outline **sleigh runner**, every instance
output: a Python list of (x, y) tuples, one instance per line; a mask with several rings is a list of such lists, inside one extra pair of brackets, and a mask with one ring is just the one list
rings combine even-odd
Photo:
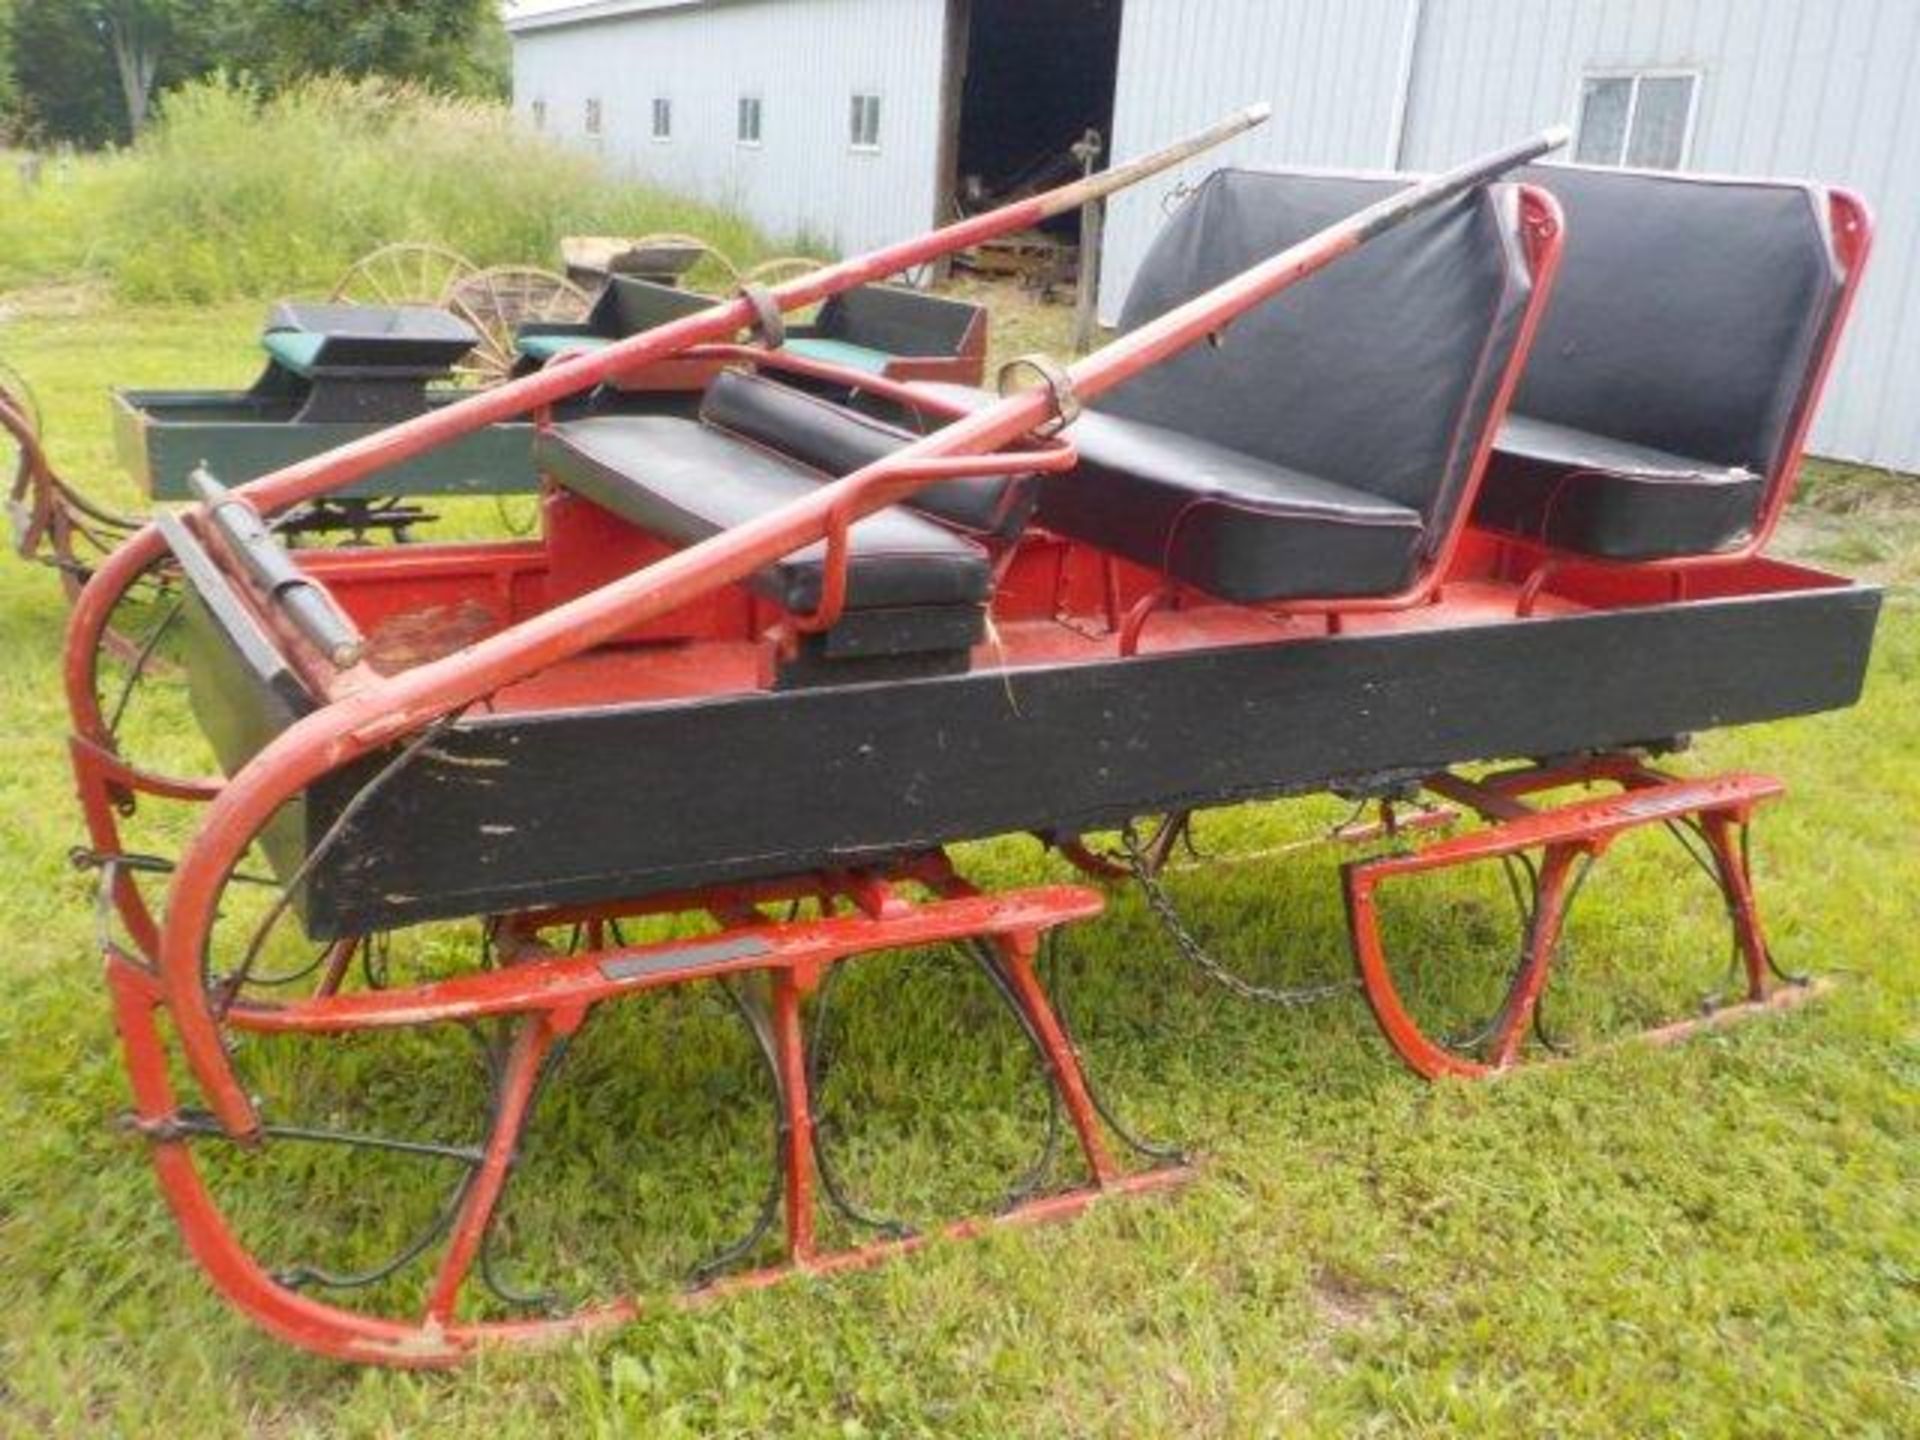
[[(1842, 707), (1858, 696), (1879, 602), (1874, 591), (1760, 554), (1786, 497), (1868, 244), (1865, 210), (1837, 191), (1573, 176), (1564, 210), (1550, 167), (1502, 180), (1555, 143), (1536, 140), (1434, 181), (1222, 171), (1169, 224), (1136, 283), (1119, 340), (1070, 367), (1035, 358), (1006, 395), (892, 378), (786, 350), (779, 314), (1081, 203), (1252, 124), (1246, 116), (1171, 154), (573, 355), (507, 385), (235, 490), (200, 477), (197, 506), (130, 541), (81, 597), (68, 663), (81, 794), (123, 931), (108, 959), (143, 1129), (195, 1252), (231, 1299), (284, 1337), (334, 1355), (420, 1364), (629, 1313), (626, 1302), (549, 1319), (502, 1318), (487, 1251), (529, 1114), (583, 1021), (611, 1001), (693, 983), (723, 985), (764, 1055), (776, 1102), (784, 1267), (830, 1268), (918, 1242), (886, 1223), (879, 1244), (823, 1253), (816, 1210), (864, 1223), (816, 1136), (817, 1057), (803, 1023), (845, 960), (900, 947), (953, 946), (1005, 1002), (1082, 1146), (1081, 1180), (1049, 1183), (1053, 1142), (1005, 1214), (1033, 1219), (1184, 1174), (1168, 1153), (1129, 1138), (1086, 1077), (1036, 968), (1052, 934), (1102, 908), (1087, 885), (979, 894), (945, 854), (958, 840), (1038, 834), (1099, 880), (1130, 871), (1148, 890), (1191, 813), (1238, 801), (1331, 791), (1380, 806), (1388, 835), (1423, 794), (1483, 817), (1483, 829), (1347, 865), (1344, 885), (1361, 980), (1388, 1039), (1421, 1074), (1481, 1074), (1519, 1061), (1581, 873), (1623, 833), (1658, 825), (1688, 837), (1728, 903), (1752, 1005), (1774, 993), (1743, 838), (1775, 781), (1679, 778), (1649, 759), (1693, 731)], [(459, 1172), (443, 1216), (389, 1268), (357, 1276), (270, 1275), (235, 1235), (195, 1170), (195, 1146), (382, 1143), (290, 1127), (262, 1109), (236, 1067), (248, 1035), (329, 1041), (454, 1025), (485, 1028), (490, 1095), (485, 1143), (438, 1157)], [(273, 515), (487, 426), (531, 415), (544, 487), (539, 537), (516, 543), (288, 553), (265, 527)], [(1412, 874), (1491, 859), (1511, 867), (1527, 936), (1505, 1000), (1481, 1036), (1431, 1034), (1413, 1018), (1383, 960), (1373, 897)], [(159, 776), (118, 755), (93, 666), (119, 591), (164, 553), (190, 582), (179, 618), (194, 706), (227, 780)], [(1698, 393), (1729, 354), (1700, 343), (1681, 293), (1642, 310), (1593, 302), (1706, 245), (1753, 295), (1730, 384)], [(712, 367), (697, 414), (555, 415), (569, 395), (663, 361)], [(159, 909), (124, 856), (119, 816), (145, 794), (206, 803)], [(478, 924), (478, 962), (398, 982), (369, 961), (393, 933)], [(432, 1254), (422, 1307), (401, 1319), (339, 1302)], [(211, 945), (234, 884), (264, 863), (273, 900), (239, 944)], [(1608, 410), (1599, 365), (1623, 365), (1672, 404)], [(696, 937), (630, 941), (621, 927), (660, 914), (703, 917)], [(318, 947), (307, 967), (276, 970), (273, 932), (284, 919)], [(169, 1078), (156, 1020), (164, 1014), (194, 1081), (188, 1109)], [(729, 1261), (755, 1255), (777, 1212), (771, 1199)], [(1084, 837), (1118, 827), (1126, 847), (1109, 857)], [(1569, 212), (1607, 238), (1583, 254)], [(1574, 784), (1620, 792), (1546, 802)], [(1457, 767), (1524, 759), (1473, 779)], [(1146, 844), (1132, 822), (1167, 816)], [(498, 1303), (474, 1310), (476, 1274)]]

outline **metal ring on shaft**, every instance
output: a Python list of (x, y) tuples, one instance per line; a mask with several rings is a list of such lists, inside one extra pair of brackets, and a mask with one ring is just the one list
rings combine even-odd
[(1050, 437), (1058, 434), (1076, 421), (1085, 410), (1077, 394), (1071, 374), (1065, 366), (1044, 353), (1035, 352), (1015, 357), (1002, 366), (997, 375), (997, 389), (1003, 397), (1011, 392), (1013, 379), (1023, 368), (1038, 375), (1049, 394), (1054, 408), (1054, 418), (1034, 431), (1037, 436)]
[(750, 328), (766, 349), (780, 350), (786, 342), (787, 335), (784, 317), (770, 290), (765, 286), (751, 281), (740, 285), (737, 294), (751, 306), (755, 313), (755, 320)]

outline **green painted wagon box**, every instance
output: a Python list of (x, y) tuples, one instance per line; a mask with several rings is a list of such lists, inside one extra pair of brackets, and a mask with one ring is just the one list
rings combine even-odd
[[(123, 467), (155, 502), (190, 500), (186, 476), (203, 463), (225, 484), (236, 485), (385, 428), (373, 423), (293, 422), (297, 402), (243, 391), (170, 391), (114, 389), (112, 393), (116, 452)], [(358, 496), (489, 495), (532, 493), (537, 487), (530, 423), (502, 423), (387, 469), (342, 493)], [(446, 389), (429, 391), (429, 409), (453, 403), (470, 392)]]

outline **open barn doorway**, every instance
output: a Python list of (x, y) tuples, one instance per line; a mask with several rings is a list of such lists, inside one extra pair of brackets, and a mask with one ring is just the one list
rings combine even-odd
[[(1080, 173), (1082, 162), (1074, 150), (1091, 132), (1099, 139), (1102, 166), (1110, 146), (1124, 0), (949, 0), (946, 174), (950, 215), (973, 214), (1061, 183)], [(1002, 248), (1000, 257), (1030, 279), (1030, 271), (1057, 271), (1040, 279), (1071, 279), (1079, 230), (1078, 217), (1065, 216), (1049, 225), (1047, 235)]]

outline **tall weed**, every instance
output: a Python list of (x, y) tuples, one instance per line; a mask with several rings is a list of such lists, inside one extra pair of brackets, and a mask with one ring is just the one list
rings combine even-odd
[(743, 261), (761, 255), (766, 246), (748, 223), (724, 212), (615, 176), (596, 158), (530, 135), (503, 106), (382, 82), (320, 78), (265, 99), (244, 83), (216, 77), (168, 95), (157, 121), (137, 146), (118, 155), (85, 159), (28, 191), (14, 176), (0, 190), (0, 285), (104, 273), (127, 300), (198, 302), (328, 288), (357, 257), (389, 241), (422, 240), (450, 246), (482, 265), (519, 262), (555, 266), (562, 234), (691, 231)]

